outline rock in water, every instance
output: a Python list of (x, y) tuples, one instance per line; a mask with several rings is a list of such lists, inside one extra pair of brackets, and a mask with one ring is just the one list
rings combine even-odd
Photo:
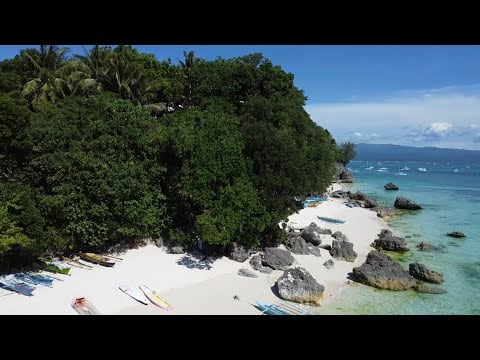
[(421, 293), (436, 294), (442, 294), (447, 292), (446, 290), (442, 288), (434, 287), (423, 285), (417, 285), (413, 288), (417, 291)]
[(332, 243), (331, 249), (329, 252), (330, 254), (334, 259), (348, 261), (348, 262), (352, 262), (356, 259), (357, 255), (357, 254), (353, 249), (353, 244), (347, 241), (339, 240), (333, 240)]
[(329, 260), (323, 263), (323, 267), (324, 265), (327, 269), (331, 269), (334, 268), (334, 261), (331, 259), (329, 259)]
[(319, 305), (323, 296), (324, 286), (320, 285), (311, 275), (307, 270), (301, 267), (298, 267), (286, 270), (282, 276), (277, 280), (276, 284), (279, 294), (283, 299), (300, 303), (309, 303)]
[(396, 290), (406, 290), (412, 288), (416, 285), (416, 280), (396, 262), (392, 258), (387, 255), (373, 249), (367, 256), (365, 263), (360, 266), (353, 269), (353, 274), (358, 281), (367, 285), (383, 289)]
[(383, 186), (387, 190), (399, 190), (399, 187), (396, 185), (390, 182)]
[(393, 235), (391, 231), (387, 229), (383, 229), (376, 240), (370, 245), (378, 250), (387, 250), (392, 251), (403, 252), (408, 251), (407, 245), (406, 241), (402, 238)]
[(394, 207), (398, 209), (414, 210), (418, 210), (423, 208), (422, 207), (414, 202), (404, 197), (397, 197), (394, 204)]
[(447, 235), (451, 237), (458, 238), (466, 237), (466, 236), (463, 232), (455, 231), (453, 232), (451, 232), (447, 234)]
[(285, 270), (293, 263), (294, 259), (290, 252), (286, 250), (275, 248), (265, 248), (265, 249), (262, 261), (262, 265), (268, 266), (276, 270)]
[(235, 242), (233, 242), (230, 247), (230, 250), (228, 256), (231, 259), (238, 262), (243, 262), (248, 259), (250, 255), (250, 251), (246, 250), (242, 245), (239, 245)]
[(246, 277), (257, 278), (258, 276), (251, 270), (247, 268), (242, 268), (238, 270), (238, 275), (244, 276)]
[(434, 250), (434, 246), (430, 244), (425, 242), (421, 242), (421, 243), (417, 245), (417, 248), (422, 251), (427, 251)]
[(438, 272), (429, 270), (425, 265), (418, 263), (412, 263), (410, 264), (409, 265), (409, 273), (414, 277), (420, 280), (422, 280), (428, 282), (439, 284), (443, 282), (444, 275)]

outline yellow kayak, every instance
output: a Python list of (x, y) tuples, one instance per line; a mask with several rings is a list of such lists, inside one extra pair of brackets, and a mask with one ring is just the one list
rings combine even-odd
[(139, 288), (152, 303), (160, 307), (165, 310), (169, 311), (173, 311), (173, 307), (163, 299), (154, 291), (142, 284)]

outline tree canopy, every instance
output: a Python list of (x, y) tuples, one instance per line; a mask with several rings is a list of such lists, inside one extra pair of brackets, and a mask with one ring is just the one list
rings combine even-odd
[(234, 241), (250, 248), (280, 243), (283, 237), (277, 223), (298, 209), (295, 197), (326, 190), (334, 171), (334, 162), (341, 154), (342, 162), (347, 163), (354, 155), (353, 144), (345, 144), (339, 149), (329, 132), (315, 124), (304, 110), (305, 95), (294, 84), (294, 77), (258, 53), (231, 59), (205, 60), (188, 51), (178, 64), (156, 59), (154, 55), (141, 53), (135, 47), (122, 45), (115, 47), (95, 46), (85, 52), (67, 57), (67, 49), (51, 46), (23, 50), (17, 57), (0, 62), (0, 265), (49, 253), (65, 253), (83, 250), (99, 251), (120, 243), (131, 243), (144, 238), (163, 236), (170, 243), (194, 247), (200, 241), (216, 249), (225, 249)]

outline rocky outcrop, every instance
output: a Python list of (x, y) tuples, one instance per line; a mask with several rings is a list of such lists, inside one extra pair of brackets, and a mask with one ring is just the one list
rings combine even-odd
[(311, 255), (318, 256), (316, 257), (321, 257), (321, 255), (320, 246), (308, 245), (309, 250)]
[(243, 246), (233, 242), (230, 247), (230, 250), (228, 256), (231, 259), (238, 262), (243, 262), (248, 259), (248, 258), (251, 254), (249, 250), (246, 250)]
[(257, 278), (258, 276), (251, 270), (247, 268), (242, 268), (238, 270), (238, 275), (245, 276), (243, 277)]
[(376, 200), (369, 198), (367, 198), (364, 202), (364, 208), (373, 208), (378, 207), (378, 204)]
[(414, 202), (404, 197), (397, 197), (394, 204), (394, 207), (398, 209), (413, 210), (417, 210), (422, 209), (422, 207)]
[(312, 222), (309, 226), (304, 229), (301, 233), (302, 238), (311, 243), (314, 245), (320, 245), (321, 243), (321, 239), (320, 235), (322, 234), (326, 234), (330, 235), (332, 233), (330, 229), (325, 229), (320, 227), (316, 224)]
[(399, 187), (396, 185), (390, 182), (383, 186), (387, 190), (399, 190)]
[(333, 178), (334, 181), (342, 182), (347, 183), (353, 183), (354, 179), (352, 174), (344, 165), (340, 163), (336, 163), (335, 165), (336, 171)]
[(380, 207), (382, 208), (378, 208), (377, 206), (377, 216), (381, 218), (386, 219), (390, 218), (395, 215), (395, 209), (391, 209)]
[(423, 251), (427, 251), (434, 250), (435, 248), (434, 246), (430, 244), (425, 242), (422, 242), (416, 246), (419, 250)]
[(354, 193), (349, 193), (349, 197), (351, 200), (362, 201), (363, 203), (363, 207), (368, 208), (373, 208), (378, 206), (378, 204), (376, 200), (370, 198), (365, 194), (362, 192), (358, 191)]
[(283, 275), (277, 280), (276, 285), (279, 294), (283, 299), (300, 303), (308, 303), (318, 305), (320, 304), (323, 296), (324, 286), (320, 285), (311, 275), (307, 270), (301, 267), (296, 267), (285, 271)]
[(295, 233), (287, 233), (287, 238), (285, 242), (285, 245), (292, 253), (302, 255), (306, 255), (310, 254), (310, 250), (308, 245), (307, 244), (307, 243), (299, 234)]
[(264, 267), (262, 264), (262, 258), (260, 254), (256, 254), (258, 255), (254, 255), (249, 262), (253, 269), (259, 271), (263, 273), (270, 274), (273, 270), (269, 267)]
[(412, 263), (410, 264), (409, 265), (409, 273), (414, 277), (420, 280), (422, 280), (428, 282), (439, 284), (443, 282), (443, 274), (440, 273), (435, 271), (429, 270), (425, 265), (418, 263)]
[(387, 229), (383, 229), (379, 235), (378, 233), (378, 238), (370, 245), (378, 250), (386, 250), (390, 251), (403, 252), (408, 251), (407, 244), (405, 240), (401, 237), (393, 236), (392, 232)]
[(174, 246), (170, 248), (169, 247), (169, 252), (172, 254), (181, 254), (185, 253), (185, 252), (182, 246)]
[(331, 269), (334, 268), (334, 261), (331, 259), (329, 259), (329, 260), (323, 263), (323, 266), (327, 268), (327, 269)]
[(294, 259), (290, 252), (286, 250), (275, 248), (265, 248), (262, 260), (262, 265), (270, 267), (275, 270), (286, 270), (294, 261)]
[(337, 231), (331, 235), (334, 239), (342, 241), (348, 241), (348, 239), (342, 232), (338, 231)]
[(406, 290), (412, 288), (416, 285), (416, 280), (396, 262), (392, 258), (387, 255), (373, 249), (367, 256), (365, 263), (360, 266), (353, 269), (353, 273), (357, 281), (367, 285), (383, 289), (396, 290)]
[(353, 249), (353, 244), (347, 241), (341, 240), (333, 240), (332, 242), (331, 249), (329, 252), (332, 257), (337, 260), (342, 260), (350, 262), (352, 262), (356, 259), (357, 255), (357, 254)]
[(448, 236), (456, 238), (462, 238), (467, 236), (462, 232), (456, 231), (448, 233), (447, 232), (447, 236)]
[(436, 294), (442, 294), (447, 292), (446, 290), (442, 288), (429, 286), (421, 284), (419, 284), (414, 287), (414, 289), (417, 291), (421, 293)]

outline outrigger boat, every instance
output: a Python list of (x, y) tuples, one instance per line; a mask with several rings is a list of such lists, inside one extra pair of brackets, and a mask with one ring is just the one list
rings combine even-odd
[(308, 311), (304, 310), (297, 306), (285, 303), (273, 304), (264, 303), (260, 301), (256, 300), (257, 305), (255, 306), (262, 311), (263, 314), (272, 315), (312, 315)]
[(92, 253), (80, 253), (79, 256), (82, 259), (86, 261), (104, 266), (109, 267), (113, 267), (115, 264), (115, 262), (111, 260), (106, 257), (96, 254)]
[(343, 224), (347, 221), (343, 220), (337, 219), (326, 217), (317, 216), (318, 219), (331, 223), (338, 224)]

